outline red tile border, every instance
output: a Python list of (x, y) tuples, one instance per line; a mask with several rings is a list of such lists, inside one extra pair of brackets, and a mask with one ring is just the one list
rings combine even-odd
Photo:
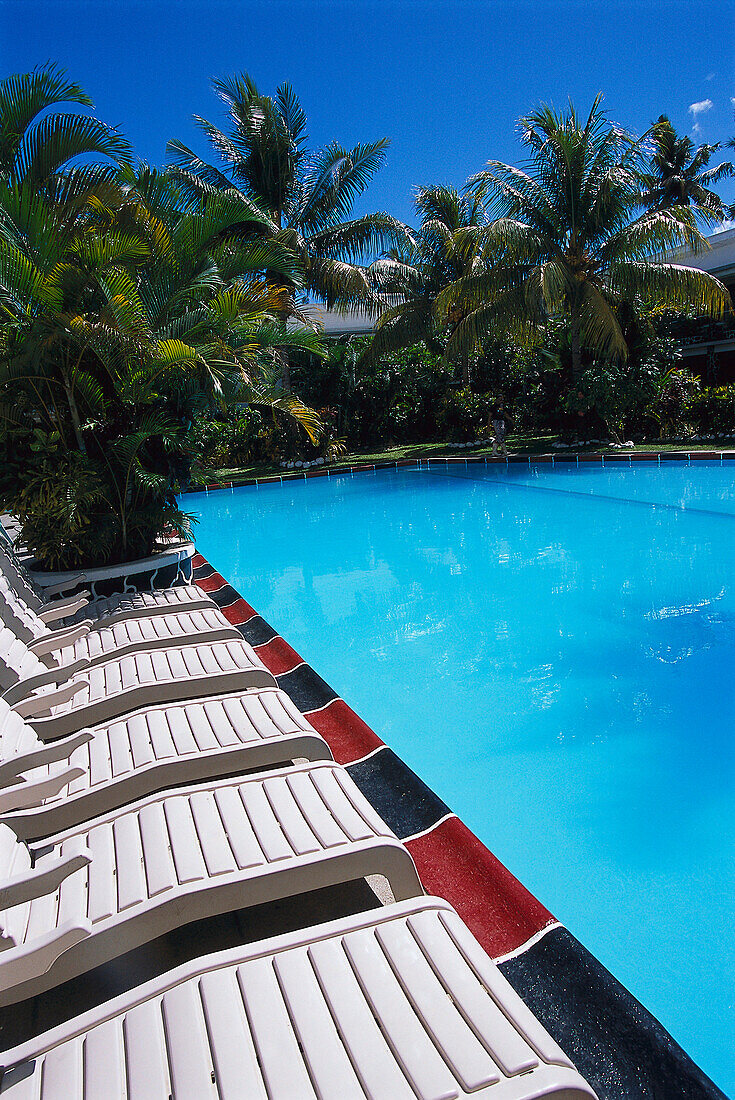
[(327, 741), (337, 762), (344, 765), (360, 759), (384, 744), (369, 726), (342, 700), (342, 699), (337, 698), (322, 709), (314, 712), (307, 712), (306, 716), (311, 724)]
[(218, 573), (214, 573), (207, 578), (203, 578), (197, 581), (198, 586), (207, 593), (215, 592), (225, 586), (228, 582)]
[(557, 922), (553, 916), (511, 873), (467, 827), (461, 820), (454, 816), (442, 822), (425, 835), (405, 842), (415, 861), (422, 883), (427, 891), (444, 897), (461, 913), (462, 918), (490, 956), (496, 958), (517, 949), (542, 929)]
[(260, 659), (270, 672), (277, 676), (290, 671), (298, 665), (304, 663), (299, 654), (280, 636), (276, 637), (267, 642), (255, 647), (257, 653)]
[(234, 625), (242, 625), (258, 614), (248, 602), (241, 597), (231, 604), (221, 609), (222, 614), (226, 617), (228, 621)]

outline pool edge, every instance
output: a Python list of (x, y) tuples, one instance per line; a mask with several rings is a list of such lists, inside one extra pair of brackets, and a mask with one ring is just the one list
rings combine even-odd
[(612, 452), (551, 452), (535, 455), (516, 454), (505, 456), (439, 456), (350, 465), (326, 466), (315, 469), (289, 471), (279, 474), (248, 478), (235, 484), (218, 482), (199, 486), (189, 486), (184, 492), (208, 492), (268, 484), (275, 484), (294, 481), (305, 481), (312, 478), (345, 475), (411, 467), (418, 469), (428, 468), (433, 464), (474, 464), (495, 465), (499, 464), (568, 463), (622, 463), (660, 461), (711, 461), (719, 459), (720, 463), (735, 460), (735, 450), (687, 451), (675, 451), (667, 452), (649, 451), (626, 453), (623, 449)]

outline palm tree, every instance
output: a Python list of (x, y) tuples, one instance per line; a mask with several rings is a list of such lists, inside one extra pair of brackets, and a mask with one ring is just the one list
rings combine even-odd
[[(93, 102), (80, 86), (67, 80), (64, 72), (49, 64), (29, 73), (12, 75), (0, 83), (0, 183), (13, 190), (42, 191), (47, 198), (59, 204), (84, 201), (87, 196), (113, 176), (116, 164), (128, 161), (132, 152), (130, 144), (118, 131), (90, 115), (70, 112), (43, 113), (58, 104), (73, 103), (92, 108)], [(71, 164), (77, 157), (104, 156), (105, 164)]]
[(438, 296), (437, 309), (440, 320), (460, 308), (464, 315), (450, 341), (450, 349), (473, 350), (489, 337), (503, 331), (522, 339), (537, 335), (548, 317), (561, 316), (569, 318), (573, 373), (580, 373), (583, 349), (601, 358), (627, 358), (627, 345), (615, 308), (623, 300), (659, 310), (693, 310), (720, 317), (730, 302), (726, 288), (708, 273), (667, 262), (660, 253), (683, 245), (694, 250), (706, 247), (691, 207), (676, 205), (633, 216), (640, 201), (640, 177), (645, 145), (606, 120), (599, 95), (584, 123), (571, 105), (565, 116), (544, 105), (521, 121), (522, 140), (530, 154), (526, 170), (494, 161), (468, 182), (468, 194), (487, 203), (495, 218), (484, 230), (479, 259), (471, 270)]
[[(487, 220), (481, 203), (446, 185), (418, 188), (414, 205), (421, 224), (418, 233), (401, 248), (374, 262), (370, 270), (376, 289), (386, 301), (395, 302), (382, 312), (377, 322), (375, 335), (363, 358), (374, 361), (387, 353), (421, 342), (436, 354), (443, 355), (446, 341), (462, 318), (461, 310), (455, 310), (445, 323), (438, 320), (435, 309), (437, 297), (448, 286), (472, 271), (478, 252), (478, 243)], [(463, 381), (469, 383), (470, 356), (462, 355)]]
[[(360, 261), (406, 240), (405, 227), (386, 212), (351, 217), (354, 205), (384, 161), (389, 141), (385, 138), (347, 149), (334, 142), (317, 151), (308, 151), (305, 114), (294, 92), (287, 83), (280, 86), (273, 97), (260, 94), (251, 78), (245, 74), (217, 81), (212, 85), (228, 111), (230, 127), (227, 134), (197, 115), (194, 119), (217, 153), (221, 167), (208, 164), (178, 140), (168, 143), (172, 174), (190, 196), (197, 198), (215, 191), (228, 192), (242, 201), (244, 211), (255, 206), (265, 221), (264, 233), (292, 250), (300, 272), (300, 296), (318, 298), (329, 307), (343, 310), (375, 307), (371, 284)], [(269, 273), (269, 279), (293, 292), (295, 283)]]
[(696, 148), (688, 136), (679, 137), (670, 121), (665, 115), (661, 115), (652, 128), (650, 136), (651, 148), (649, 161), (642, 176), (644, 204), (650, 209), (663, 210), (679, 205), (690, 207), (706, 222), (718, 222), (726, 216), (727, 207), (712, 189), (720, 180), (733, 175), (733, 165), (728, 160), (710, 168), (709, 163), (714, 153), (720, 148), (719, 144), (703, 144)]

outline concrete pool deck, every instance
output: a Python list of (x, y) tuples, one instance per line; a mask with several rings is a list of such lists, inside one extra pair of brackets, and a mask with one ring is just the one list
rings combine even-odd
[[(437, 795), (378, 737), (318, 674), (200, 554), (194, 560), (194, 579), (245, 637), (299, 709), (327, 740), (336, 760), (346, 766), (352, 778), (412, 854), (425, 889), (449, 900), (502, 972), (582, 1072), (602, 1100), (641, 1097), (724, 1098), (724, 1094), (707, 1077), (660, 1024), (492, 854)], [(635, 456), (615, 455), (613, 461), (627, 461)], [(707, 453), (709, 461), (721, 454)]]

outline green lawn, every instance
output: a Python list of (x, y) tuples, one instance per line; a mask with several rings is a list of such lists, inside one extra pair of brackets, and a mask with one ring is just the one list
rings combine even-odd
[[(334, 462), (333, 466), (344, 466), (398, 461), (404, 459), (426, 459), (432, 457), (466, 457), (474, 455), (484, 456), (492, 454), (492, 443), (471, 450), (436, 442), (411, 444), (373, 451), (357, 452), (344, 455)], [(508, 439), (508, 451), (513, 454), (534, 455), (552, 452), (552, 444), (558, 441), (559, 436), (552, 434), (527, 434), (519, 433), (510, 435)], [(633, 451), (648, 451), (665, 452), (670, 451), (729, 450), (735, 446), (735, 438), (731, 439), (698, 443), (666, 442), (647, 442), (618, 453), (624, 454)], [(230, 469), (219, 469), (218, 478), (221, 482), (237, 484), (256, 478), (277, 474), (287, 475), (293, 473), (273, 464), (257, 464)], [(601, 449), (596, 445), (587, 445), (574, 448), (571, 453), (584, 453)], [(563, 455), (569, 451), (560, 451), (559, 455)]]

